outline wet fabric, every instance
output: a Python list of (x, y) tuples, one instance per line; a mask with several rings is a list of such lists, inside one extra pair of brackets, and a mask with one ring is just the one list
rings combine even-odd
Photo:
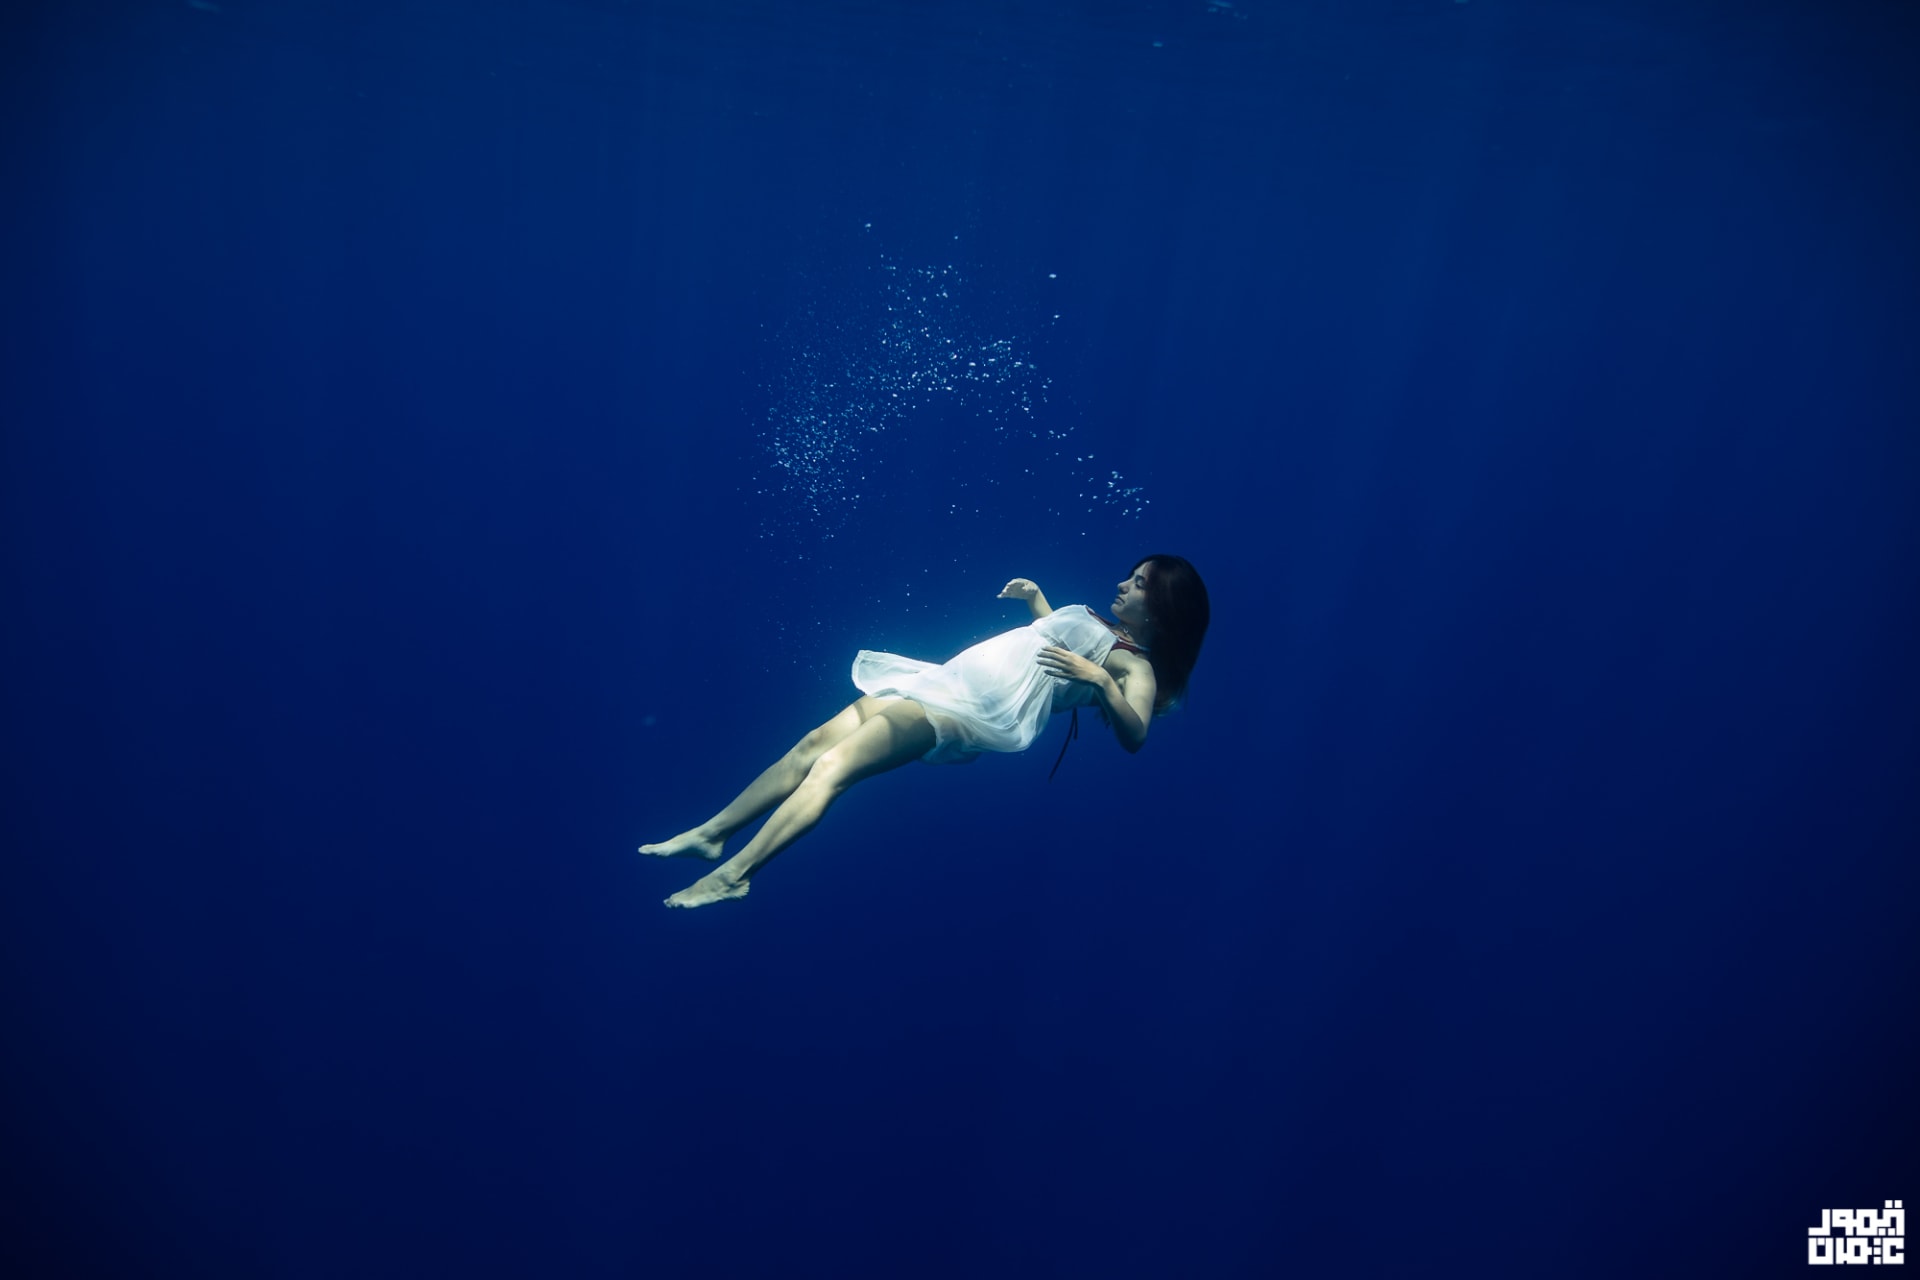
[(1037, 664), (1038, 653), (1049, 646), (1067, 649), (1099, 665), (1104, 663), (1117, 638), (1089, 607), (1069, 604), (1033, 622), (976, 644), (945, 663), (928, 663), (885, 651), (860, 650), (854, 661), (851, 675), (856, 686), (870, 696), (908, 698), (922, 705), (936, 733), (936, 744), (922, 759), (931, 763), (965, 763), (986, 751), (1013, 752), (1024, 751), (1043, 730), (1052, 712), (1094, 703), (1098, 691), (1093, 685), (1052, 676)]

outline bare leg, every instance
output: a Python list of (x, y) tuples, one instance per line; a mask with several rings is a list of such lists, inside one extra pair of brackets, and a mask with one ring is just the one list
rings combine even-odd
[(750, 878), (758, 868), (812, 828), (836, 798), (856, 782), (918, 759), (934, 746), (935, 733), (919, 703), (888, 699), (851, 734), (819, 757), (801, 782), (778, 807), (756, 835), (737, 855), (692, 885), (665, 900), (669, 907), (693, 907), (747, 895)]
[(766, 770), (720, 812), (706, 822), (667, 841), (639, 846), (638, 853), (659, 857), (695, 856), (714, 861), (723, 857), (725, 840), (790, 796), (822, 754), (854, 732), (883, 706), (879, 699), (864, 696), (809, 733)]

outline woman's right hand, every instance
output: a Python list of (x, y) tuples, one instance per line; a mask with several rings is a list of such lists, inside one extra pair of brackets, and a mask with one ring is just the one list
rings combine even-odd
[(1022, 578), (1014, 578), (1002, 589), (997, 598), (1006, 599), (1015, 599), (1031, 603), (1040, 594), (1040, 588), (1033, 581)]

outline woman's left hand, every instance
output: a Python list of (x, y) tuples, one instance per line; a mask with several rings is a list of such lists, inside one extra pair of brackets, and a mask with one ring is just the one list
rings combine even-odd
[(1107, 678), (1107, 674), (1103, 668), (1068, 649), (1049, 646), (1041, 650), (1036, 658), (1039, 666), (1050, 674), (1064, 679), (1097, 684)]

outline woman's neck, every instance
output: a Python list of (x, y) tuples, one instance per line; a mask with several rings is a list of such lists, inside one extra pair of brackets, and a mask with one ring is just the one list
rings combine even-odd
[(1151, 628), (1143, 626), (1138, 632), (1121, 622), (1116, 620), (1111, 623), (1112, 628), (1118, 632), (1120, 636), (1143, 651), (1150, 650), (1153, 638)]

